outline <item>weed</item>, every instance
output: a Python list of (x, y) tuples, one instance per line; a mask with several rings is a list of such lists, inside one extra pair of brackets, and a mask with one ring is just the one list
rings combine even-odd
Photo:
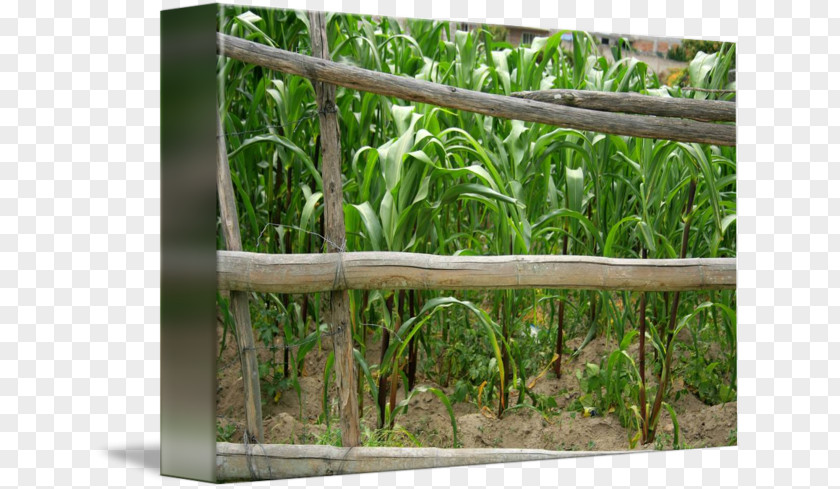
[(737, 430), (732, 428), (729, 432), (727, 440), (727, 446), (736, 446), (737, 444)]
[(218, 419), (216, 423), (217, 427), (217, 433), (216, 442), (231, 442), (232, 437), (236, 429), (236, 425), (230, 423), (223, 425)]
[(313, 436), (316, 445), (322, 445), (341, 446), (341, 430), (338, 426), (338, 423), (332, 423), (327, 426), (323, 434)]
[(669, 449), (673, 439), (670, 434), (660, 432), (656, 436), (654, 442), (654, 450), (662, 450)]

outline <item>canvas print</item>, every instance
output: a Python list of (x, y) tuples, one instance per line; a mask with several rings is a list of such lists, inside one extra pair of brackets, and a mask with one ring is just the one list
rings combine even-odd
[(597, 453), (729, 446), (737, 443), (735, 45), (727, 43), (456, 22), (229, 6), (217, 7), (218, 292), (217, 297), (217, 475), (220, 480), (253, 480), (588, 455)]

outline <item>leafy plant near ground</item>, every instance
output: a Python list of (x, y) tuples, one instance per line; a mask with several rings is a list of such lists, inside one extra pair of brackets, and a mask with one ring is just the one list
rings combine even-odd
[(216, 423), (217, 431), (216, 442), (231, 442), (234, 434), (237, 428), (235, 424), (230, 423), (223, 425), (218, 419)]
[[(610, 135), (500, 119), (340, 88), (336, 92), (341, 138), (347, 251), (394, 250), (450, 255), (565, 254), (632, 258), (729, 257), (735, 256), (735, 149)], [(350, 303), (361, 394), (369, 393), (377, 404), (378, 428), (368, 438), (382, 441), (381, 433), (394, 433), (416, 392), (432, 392), (450, 414), (455, 441), (458, 429), (451, 405), (455, 402), (472, 402), (492, 416), (503, 417), (508, 410), (527, 405), (550, 417), (558, 407), (554, 397), (532, 393), (529, 380), (541, 375), (563, 375), (570, 356), (579, 356), (592, 341), (610, 341), (619, 346), (583, 371), (576, 406), (596, 407), (604, 415), (616, 415), (627, 428), (629, 444), (655, 442), (655, 424), (663, 409), (677, 421), (668, 402), (673, 375), (682, 376), (688, 389), (709, 403), (734, 401), (736, 386), (734, 291), (686, 292), (680, 294), (541, 290), (449, 293), (445, 291), (350, 291)], [(732, 98), (662, 85), (648, 67), (620, 49), (604, 58), (590, 34), (575, 32), (569, 53), (560, 48), (560, 32), (517, 48), (505, 43), (497, 30), (452, 31), (447, 23), (332, 14), (327, 16), (329, 46), (333, 60), (383, 72), (492, 93), (558, 88), (647, 93), (661, 97)], [(323, 250), (323, 204), (317, 112), (312, 84), (308, 80), (219, 57), (218, 68), (219, 101), (245, 251), (280, 253), (314, 253)], [(259, 368), (269, 402), (291, 389), (300, 396), (299, 380), (307, 355), (317, 346), (325, 322), (320, 295), (251, 295), (256, 341), (272, 352)], [(224, 7), (218, 20), (220, 32), (304, 54), (310, 53), (308, 17), (302, 12)], [(691, 87), (733, 88), (726, 75), (734, 62), (734, 45), (723, 44), (717, 53), (697, 52), (688, 69)], [(646, 363), (630, 354), (630, 346), (645, 339)], [(327, 387), (320, 402), (325, 423), (331, 418)], [(368, 362), (367, 350), (379, 343), (381, 358)], [(331, 382), (329, 369), (308, 375), (325, 375), (325, 387)], [(334, 423), (326, 442), (337, 442)], [(407, 397), (395, 398), (401, 385)]]

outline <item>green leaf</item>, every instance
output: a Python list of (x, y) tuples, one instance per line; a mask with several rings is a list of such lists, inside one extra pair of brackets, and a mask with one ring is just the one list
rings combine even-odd
[[(418, 114), (413, 114), (414, 106), (402, 106), (394, 105), (392, 108), (392, 113), (401, 135), (399, 138), (390, 141), (384, 145), (379, 147), (380, 162), (385, 180), (386, 188), (389, 192), (394, 190), (399, 183), (402, 172), (402, 166), (404, 158), (414, 144), (414, 139), (415, 133), (414, 128), (417, 122), (422, 116)], [(410, 122), (405, 119), (410, 117)]]
[(354, 348), (353, 351), (353, 355), (361, 370), (367, 383), (370, 389), (371, 395), (373, 399), (378, 399), (378, 387), (370, 371), (369, 366), (366, 361), (358, 350)]
[(373, 251), (382, 251), (382, 245), (383, 231), (378, 217), (368, 201), (361, 204), (352, 204), (352, 206), (359, 214), (366, 231), (366, 236), (371, 245)]
[[(259, 232), (258, 227), (257, 220), (254, 208), (250, 198), (241, 185), (240, 180), (237, 174), (231, 172), (231, 179), (245, 207), (253, 235), (257, 236)], [(259, 243), (257, 243), (256, 247), (259, 247)]]
[(323, 195), (321, 192), (317, 192), (310, 195), (306, 198), (306, 202), (302, 211), (301, 210), (300, 230), (298, 233), (298, 248), (299, 252), (305, 252), (304, 243), (307, 236), (307, 232), (309, 229), (313, 220), (313, 216), (314, 210)]
[(317, 190), (323, 188), (320, 172), (316, 169), (310, 157), (299, 147), (287, 138), (274, 135), (264, 135), (252, 137), (246, 140), (235, 150), (228, 155), (228, 159), (232, 159), (243, 150), (255, 144), (270, 142), (284, 147), (288, 149), (301, 159), (312, 177), (315, 181)]
[(520, 208), (525, 208), (525, 205), (521, 202), (498, 192), (484, 185), (471, 183), (472, 184), (461, 184), (450, 187), (446, 190), (441, 198), (441, 203), (449, 203), (459, 198), (466, 196), (481, 196), (488, 199), (497, 200), (505, 203), (512, 204)]
[(613, 257), (613, 245), (615, 241), (619, 236), (619, 233), (622, 225), (628, 222), (642, 222), (640, 217), (632, 215), (624, 218), (615, 223), (611, 228), (606, 238), (603, 250), (603, 256), (608, 257)]
[[(707, 54), (702, 51), (698, 51), (693, 59), (688, 66), (690, 83), (692, 87), (697, 87), (704, 88), (708, 83), (708, 76), (715, 64), (717, 56), (716, 53)], [(706, 99), (708, 95), (704, 92), (695, 92), (694, 99)]]
[(394, 410), (395, 415), (401, 408), (406, 410), (410, 401), (417, 393), (430, 392), (438, 398), (445, 407), (449, 415), (453, 433), (453, 448), (457, 448), (459, 445), (457, 434), (457, 424), (453, 408), (447, 395), (439, 389), (434, 387), (422, 385), (418, 385), (410, 392), (406, 398), (397, 404)]
[(537, 235), (537, 230), (548, 224), (550, 220), (556, 217), (565, 217), (572, 218), (574, 222), (580, 223), (590, 234), (597, 242), (599, 249), (604, 249), (604, 244), (603, 239), (599, 231), (589, 219), (581, 213), (564, 208), (554, 210), (540, 217), (537, 221), (532, 224), (532, 233)]
[(567, 189), (566, 200), (566, 207), (574, 212), (581, 213), (583, 208), (584, 187), (583, 180), (583, 169), (566, 167), (566, 185)]
[(680, 428), (676, 413), (672, 406), (666, 402), (661, 403), (668, 411), (672, 420), (674, 427), (674, 432), (673, 449), (677, 450), (681, 448), (679, 440), (680, 436)]
[(637, 223), (637, 227), (642, 238), (644, 245), (652, 254), (656, 253), (656, 242), (653, 236), (652, 229), (650, 225), (643, 220), (641, 220)]
[(639, 335), (639, 330), (629, 330), (624, 336), (621, 341), (619, 348), (621, 350), (626, 350), (630, 345), (635, 338), (635, 337)]
[(721, 222), (721, 235), (726, 232), (727, 228), (736, 221), (737, 217), (736, 214), (731, 214), (724, 217)]
[(386, 192), (380, 204), (380, 210), (379, 214), (387, 249), (392, 250), (398, 247), (394, 240), (398, 216), (394, 200), (392, 195), (390, 192)]
[(263, 22), (262, 18), (250, 11), (246, 11), (235, 18), (237, 22), (251, 30), (272, 47), (277, 47), (276, 43), (262, 30), (255, 25), (258, 22)]

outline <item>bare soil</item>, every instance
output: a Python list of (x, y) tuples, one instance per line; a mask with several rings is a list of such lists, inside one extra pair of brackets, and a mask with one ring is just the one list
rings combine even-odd
[[(545, 417), (534, 409), (520, 408), (507, 411), (502, 419), (498, 419), (471, 402), (456, 403), (453, 407), (457, 422), (459, 442), (464, 448), (529, 448), (555, 450), (629, 450), (628, 431), (613, 412), (585, 418), (580, 412), (568, 412), (565, 408), (581, 394), (575, 371), (584, 369), (586, 363), (596, 363), (616, 347), (596, 338), (573, 360), (564, 357), (560, 379), (550, 372), (536, 382), (532, 392), (554, 397), (559, 409)], [(333, 346), (327, 337), (306, 355), (304, 373), (299, 379), (301, 391), (300, 399), (294, 390), (285, 391), (276, 401), (262, 391), (265, 442), (283, 444), (322, 444), (330, 433), (323, 419), (323, 375), (326, 359)], [(679, 399), (671, 403), (678, 415), (681, 442), (692, 448), (725, 446), (731, 443), (733, 434), (737, 431), (735, 402), (710, 407), (682, 387), (680, 379), (675, 379), (671, 392), (681, 392)], [(406, 412), (397, 416), (396, 425), (406, 431), (397, 430), (390, 442), (406, 446), (453, 447), (453, 437), (450, 419), (446, 408), (431, 392), (414, 395)], [(234, 339), (230, 335), (219, 362), (217, 394), (217, 413), (221, 426), (234, 425), (230, 441), (241, 442), (244, 423), (243, 382)], [(660, 446), (638, 444), (635, 449), (670, 448), (674, 429), (670, 416), (663, 410), (657, 431), (664, 438)], [(378, 417), (375, 401), (366, 390), (363, 408), (362, 432), (376, 430)], [(379, 363), (379, 347), (369, 337), (366, 357), (370, 365)], [(337, 389), (331, 384), (329, 390), (331, 416), (335, 427), (338, 414), (336, 405)], [(259, 344), (257, 352), (261, 363), (276, 353), (278, 364), (282, 359), (282, 350), (273, 353)], [(451, 395), (454, 389), (441, 387), (418, 372), (417, 385), (432, 385)], [(628, 349), (631, 356), (638, 356), (638, 343)], [(397, 395), (398, 402), (405, 398), (402, 386)], [(567, 340), (576, 347), (582, 339)], [(218, 337), (223, 333), (219, 324)]]

